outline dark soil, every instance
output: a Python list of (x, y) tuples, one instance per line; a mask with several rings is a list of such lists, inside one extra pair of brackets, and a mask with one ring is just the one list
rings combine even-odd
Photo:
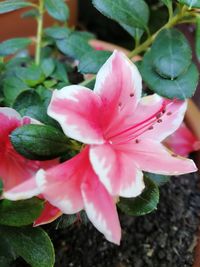
[(56, 267), (191, 267), (193, 262), (194, 254), (194, 250), (196, 243), (196, 236), (199, 224), (200, 206), (200, 190), (198, 187), (199, 177), (196, 173), (178, 177), (173, 177), (170, 182), (162, 187), (160, 193), (160, 203), (157, 210), (151, 214), (141, 217), (134, 218), (121, 214), (120, 217), (123, 233), (122, 241), (119, 247), (107, 242), (101, 234), (89, 223), (87, 226), (82, 224), (78, 225), (76, 224), (64, 230), (58, 230), (51, 235), (55, 246), (56, 254)]

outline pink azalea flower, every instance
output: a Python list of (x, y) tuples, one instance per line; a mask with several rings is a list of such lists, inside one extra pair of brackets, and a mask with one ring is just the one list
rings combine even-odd
[(107, 239), (119, 245), (121, 235), (121, 231), (115, 203), (118, 196), (127, 197), (135, 197), (141, 194), (144, 188), (143, 175), (142, 170), (161, 174), (176, 175), (197, 171), (196, 166), (192, 160), (178, 157), (164, 147), (160, 142), (177, 129), (182, 121), (186, 108), (186, 101), (170, 101), (155, 95), (145, 97), (141, 99), (142, 84), (141, 77), (135, 65), (119, 52), (114, 52), (97, 74), (94, 91), (78, 85), (68, 86), (60, 90), (54, 91), (48, 110), (48, 114), (59, 122), (66, 135), (87, 145), (79, 154), (70, 160), (46, 171), (40, 170), (31, 183), (24, 184), (4, 194), (7, 198), (14, 199), (23, 195), (31, 197), (35, 183), (47, 200), (66, 214), (75, 213), (84, 208), (89, 218), (96, 228), (105, 235)]
[[(9, 108), (0, 108), (0, 121), (1, 125), (0, 136), (0, 178), (2, 179), (5, 191), (9, 190), (29, 179), (41, 168), (47, 169), (51, 166), (58, 164), (58, 160), (44, 161), (44, 162), (29, 160), (25, 158), (16, 152), (10, 141), (9, 136), (14, 129), (23, 125), (31, 123), (32, 119), (27, 117), (21, 118), (20, 114), (13, 109)], [(52, 221), (53, 218), (57, 217), (62, 213), (58, 209), (47, 203), (41, 217), (34, 223), (37, 224), (43, 224)], [(40, 193), (36, 188), (34, 194)]]
[(177, 154), (182, 156), (184, 157), (188, 157), (189, 154), (194, 151), (200, 150), (200, 142), (197, 138), (188, 128), (183, 122), (180, 127), (171, 135), (167, 138), (164, 142), (169, 148)]

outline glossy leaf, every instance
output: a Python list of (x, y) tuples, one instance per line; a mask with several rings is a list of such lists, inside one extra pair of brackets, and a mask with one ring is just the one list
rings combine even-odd
[(55, 258), (53, 246), (49, 237), (45, 231), (38, 227), (37, 228), (27, 227), (14, 227), (0, 226), (0, 232), (1, 238), (5, 238), (9, 243), (14, 252), (17, 256), (21, 256), (25, 261), (33, 267), (54, 267)]
[(162, 77), (157, 73), (155, 72), (153, 68), (152, 63), (154, 59), (151, 52), (147, 52), (145, 55), (141, 65), (139, 65), (140, 72), (141, 72), (143, 79), (150, 89), (155, 92), (162, 96), (173, 99), (176, 98), (180, 99), (184, 99), (192, 97), (196, 89), (198, 83), (199, 75), (197, 68), (194, 64), (191, 64), (187, 71), (179, 76), (179, 77), (173, 80), (167, 79)]
[(28, 225), (34, 222), (40, 215), (44, 207), (44, 201), (37, 198), (32, 198), (32, 199), (20, 201), (16, 201), (2, 200), (0, 203), (0, 224), (4, 225), (13, 226), (23, 226)]
[(153, 66), (156, 72), (161, 76), (168, 79), (174, 79), (186, 71), (190, 65), (192, 60), (192, 52), (189, 44), (184, 35), (179, 31), (175, 29), (167, 29), (162, 31), (161, 31), (154, 42), (152, 47), (151, 52), (153, 56)]
[(11, 141), (14, 147), (18, 152), (24, 156), (29, 159), (38, 160), (43, 160), (52, 159), (58, 157), (62, 155), (68, 151), (68, 139), (62, 132), (51, 126), (29, 124), (16, 129), (10, 134)]
[(96, 51), (96, 50), (87, 53), (80, 58), (80, 62), (78, 67), (78, 71), (85, 74), (89, 73), (94, 74), (96, 74), (99, 70), (101, 67), (109, 57), (111, 54), (111, 52), (105, 51)]
[(179, 0), (179, 2), (188, 6), (191, 8), (192, 7), (200, 8), (200, 0)]
[(46, 9), (50, 16), (51, 16), (55, 19), (59, 20), (60, 21), (66, 21), (68, 19), (69, 15), (69, 11), (68, 7), (65, 2), (64, 0), (44, 0), (45, 6)]
[(1, 43), (0, 44), (0, 56), (2, 57), (14, 54), (21, 50), (25, 49), (27, 46), (31, 44), (31, 40), (28, 38), (12, 38), (14, 39), (10, 39)]
[(2, 14), (12, 11), (20, 9), (26, 7), (31, 6), (31, 3), (26, 1), (16, 0), (8, 0), (4, 1), (1, 1), (0, 4), (0, 14)]
[(144, 215), (149, 213), (156, 209), (159, 202), (159, 191), (158, 187), (154, 182), (149, 179), (145, 177), (145, 188), (142, 194), (139, 196), (135, 198), (120, 198), (120, 200), (118, 203), (119, 208), (125, 213), (129, 215), (138, 216)]
[(130, 0), (114, 0), (116, 1), (110, 0), (100, 0), (102, 1), (96, 0), (92, 0), (93, 4), (101, 13), (110, 18), (118, 22), (126, 25), (132, 27), (136, 27), (142, 29), (146, 29), (147, 27), (146, 23), (144, 21), (143, 16), (142, 14), (142, 17), (140, 12), (145, 4), (146, 3), (142, 0), (128, 1)]

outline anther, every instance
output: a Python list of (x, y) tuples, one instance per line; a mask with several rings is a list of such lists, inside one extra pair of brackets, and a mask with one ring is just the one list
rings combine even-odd
[(131, 92), (130, 97), (133, 97), (134, 95), (134, 93), (132, 93)]
[(137, 140), (136, 138), (135, 143), (138, 144), (139, 142), (138, 138)]
[(162, 119), (158, 119), (157, 122), (160, 123), (162, 122)]
[(172, 157), (178, 157), (178, 155), (176, 154), (171, 154)]
[(167, 116), (173, 115), (172, 114), (172, 112), (167, 112)]
[(153, 128), (153, 126), (151, 126), (147, 129), (150, 130), (154, 129)]

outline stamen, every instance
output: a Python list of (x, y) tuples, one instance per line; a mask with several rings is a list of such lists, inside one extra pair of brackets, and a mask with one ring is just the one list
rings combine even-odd
[(132, 93), (131, 92), (130, 97), (133, 97), (134, 95), (134, 93)]
[(166, 116), (167, 115), (168, 116), (172, 115), (172, 112), (167, 112)]
[(161, 123), (162, 121), (162, 119), (157, 120), (158, 123)]

